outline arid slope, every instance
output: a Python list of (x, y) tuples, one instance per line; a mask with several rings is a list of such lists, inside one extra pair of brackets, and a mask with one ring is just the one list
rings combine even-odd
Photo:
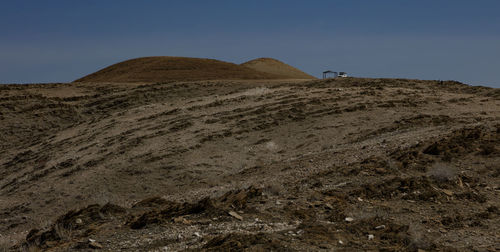
[(115, 83), (144, 82), (181, 81), (203, 80), (252, 79), (278, 79), (283, 77), (246, 68), (235, 64), (212, 59), (191, 58), (183, 57), (173, 57), (164, 56), (160, 57), (148, 57), (132, 59), (112, 65), (92, 74), (86, 76), (75, 81), (76, 82), (111, 82)]
[(259, 58), (240, 64), (243, 66), (253, 69), (257, 71), (271, 74), (281, 76), (285, 76), (289, 79), (316, 79), (316, 78), (298, 69), (273, 58)]
[(370, 79), (343, 78), (308, 81), (262, 80), (167, 82), (143, 84), (135, 83), (83, 83), (36, 85), (0, 85), (0, 250), (18, 244), (13, 249), (28, 248), (57, 251), (100, 248), (104, 251), (217, 250), (372, 250), (406, 251), (427, 250), (470, 251), (499, 249), (500, 209), (500, 93), (498, 89), (468, 86), (460, 83), (398, 79)]

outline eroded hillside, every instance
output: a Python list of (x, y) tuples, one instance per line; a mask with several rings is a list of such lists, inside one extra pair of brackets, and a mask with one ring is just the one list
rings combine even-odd
[(90, 84), (12, 85), (0, 86), (0, 140), (0, 238), (6, 243), (17, 240), (18, 247), (35, 247), (54, 250), (100, 248), (104, 250), (204, 250), (238, 249), (313, 250), (386, 248), (390, 250), (498, 249), (500, 160), (500, 93), (498, 89), (469, 86), (454, 82), (383, 79), (342, 78), (329, 80), (295, 81), (276, 80), (167, 82), (154, 84)]

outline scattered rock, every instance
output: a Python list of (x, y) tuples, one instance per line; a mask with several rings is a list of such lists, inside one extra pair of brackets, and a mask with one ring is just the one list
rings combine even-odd
[[(121, 207), (109, 203), (103, 206), (96, 204), (90, 205), (79, 210), (72, 210), (61, 216), (46, 230), (41, 230), (35, 229), (30, 231), (26, 237), (26, 241), (24, 245), (28, 247), (35, 247), (43, 249), (49, 249), (55, 247), (71, 238), (79, 238), (86, 237), (95, 231), (97, 227), (107, 222), (111, 218), (124, 217), (127, 210)], [(76, 246), (90, 246), (90, 242), (83, 242), (86, 244), (80, 244)], [(96, 243), (95, 248), (99, 248), (100, 244)]]
[(244, 234), (238, 233), (231, 233), (229, 234), (215, 237), (204, 245), (202, 249), (209, 251), (291, 251), (291, 249), (281, 244), (280, 238), (278, 235), (270, 233)]
[(157, 197), (151, 197), (143, 200), (133, 205), (132, 208), (148, 208), (159, 207), (165, 205), (169, 203), (170, 202), (160, 197), (156, 196)]
[(176, 223), (188, 225), (192, 224), (192, 222), (191, 221), (184, 218), (185, 217), (179, 216), (181, 217), (176, 217), (173, 219), (174, 223)]
[(333, 206), (331, 204), (327, 203), (325, 205), (326, 208), (332, 210), (333, 208)]
[(454, 193), (450, 190), (446, 189), (442, 189), (442, 192), (448, 196), (452, 196), (453, 194)]
[(237, 219), (241, 221), (243, 220), (243, 217), (237, 213), (233, 211), (229, 211), (229, 212), (228, 214)]
[(176, 217), (193, 214), (203, 214), (212, 217), (224, 215), (231, 209), (244, 209), (249, 200), (262, 194), (262, 190), (251, 186), (250, 188), (245, 189), (230, 191), (218, 198), (205, 198), (193, 203), (188, 203), (168, 202), (164, 203), (164, 207), (161, 211), (155, 210), (147, 212), (127, 222), (128, 225), (133, 229), (141, 229), (145, 227), (149, 224), (165, 223)]
[(89, 239), (89, 244), (88, 244), (90, 248), (95, 249), (102, 249), (103, 247), (102, 245), (95, 240), (91, 239)]

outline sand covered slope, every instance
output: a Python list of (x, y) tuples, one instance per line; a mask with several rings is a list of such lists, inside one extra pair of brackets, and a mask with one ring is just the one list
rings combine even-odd
[(261, 72), (282, 76), (287, 78), (296, 79), (314, 79), (316, 78), (300, 70), (273, 58), (258, 58), (241, 64), (241, 65), (252, 69)]
[(112, 65), (92, 74), (86, 76), (75, 81), (76, 82), (113, 82), (117, 83), (144, 82), (179, 81), (208, 80), (247, 79), (278, 79), (282, 77), (273, 74), (261, 72), (235, 64), (212, 59), (161, 56), (159, 57), (146, 57), (133, 59), (125, 61)]

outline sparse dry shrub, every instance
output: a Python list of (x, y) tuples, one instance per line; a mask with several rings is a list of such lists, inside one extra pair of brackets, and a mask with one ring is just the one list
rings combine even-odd
[(106, 186), (98, 186), (91, 191), (90, 196), (91, 194), (89, 201), (93, 204), (105, 205), (109, 203), (122, 206), (130, 206), (131, 204), (128, 197), (120, 196), (119, 194), (111, 192)]
[[(13, 247), (17, 244), (22, 241), (25, 237), (25, 233), (21, 232), (17, 232), (17, 233), (8, 234), (5, 236), (0, 235), (0, 252), (14, 251), (18, 251)], [(25, 250), (28, 251), (35, 251), (33, 250)]]
[(482, 144), (480, 147), (481, 151), (478, 153), (481, 155), (487, 156), (489, 155), (497, 152), (497, 148), (494, 144), (490, 143), (486, 143), (488, 144)]
[(58, 223), (54, 226), (54, 229), (57, 235), (60, 239), (64, 241), (68, 241), (71, 240), (72, 236), (72, 231), (71, 227), (67, 228), (66, 228), (62, 225), (64, 224)]
[(23, 249), (25, 250), (22, 251), (31, 252), (39, 252), (43, 250), (35, 246), (30, 246)]
[(279, 147), (274, 141), (270, 141), (268, 142), (267, 142), (265, 146), (268, 151), (273, 152), (277, 151), (279, 148)]
[(242, 93), (245, 96), (259, 96), (267, 94), (272, 92), (269, 88), (263, 87), (258, 87), (256, 88), (250, 89)]
[(0, 252), (6, 252), (8, 251), (10, 247), (8, 243), (5, 241), (1, 239), (0, 240)]
[(425, 235), (426, 233), (424, 228), (416, 225), (410, 225), (409, 228), (408, 232), (410, 236), (410, 242), (409, 247), (416, 250), (418, 249), (422, 249), (426, 250), (432, 248), (432, 241)]
[(272, 184), (267, 186), (266, 186), (263, 190), (265, 194), (270, 195), (275, 195), (275, 196), (279, 195), (283, 192), (284, 188), (282, 184)]
[(438, 182), (445, 182), (453, 180), (457, 175), (457, 171), (455, 168), (448, 165), (444, 163), (436, 163), (427, 171), (427, 176), (433, 179)]

